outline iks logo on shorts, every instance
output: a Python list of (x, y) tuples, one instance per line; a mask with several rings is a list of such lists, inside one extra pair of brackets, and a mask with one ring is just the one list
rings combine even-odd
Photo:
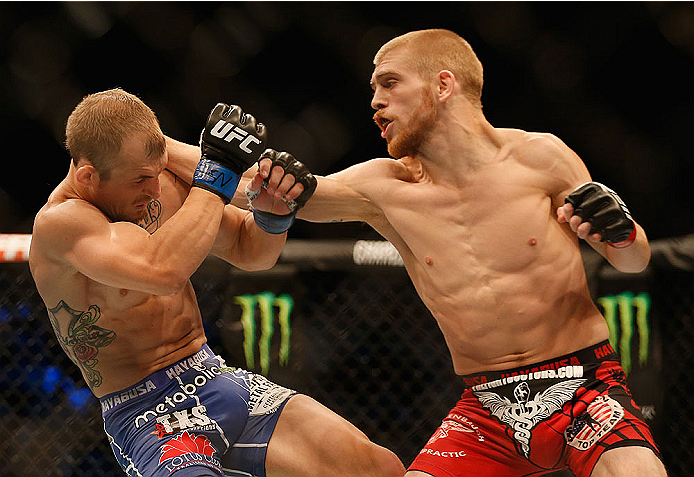
[(216, 426), (206, 414), (206, 406), (200, 405), (163, 415), (156, 418), (155, 430), (151, 434), (157, 435), (159, 439), (172, 434), (187, 430), (190, 431), (215, 430)]
[(202, 465), (213, 469), (222, 474), (221, 464), (216, 451), (207, 437), (199, 435), (192, 434), (185, 430), (181, 435), (166, 442), (160, 449), (161, 453), (159, 463), (164, 465), (170, 474), (183, 468), (195, 465)]
[[(171, 395), (164, 396), (163, 400), (143, 413), (135, 417), (134, 422), (136, 428), (146, 425), (152, 417), (159, 417), (172, 414), (177, 414), (173, 409), (192, 398), (196, 393), (198, 389), (203, 387), (217, 376), (221, 376), (223, 372), (219, 365), (211, 365), (208, 370), (204, 365), (195, 364), (190, 367), (200, 372), (189, 382), (184, 384), (176, 374), (178, 371), (173, 372), (169, 379), (178, 379), (180, 382), (180, 391), (176, 391)], [(226, 374), (237, 379), (237, 373), (234, 371)], [(173, 369), (179, 368), (177, 366)]]
[(624, 415), (624, 409), (617, 401), (607, 396), (598, 396), (588, 407), (586, 411), (575, 419), (567, 428), (564, 433), (567, 444), (579, 450), (586, 450), (610, 431)]

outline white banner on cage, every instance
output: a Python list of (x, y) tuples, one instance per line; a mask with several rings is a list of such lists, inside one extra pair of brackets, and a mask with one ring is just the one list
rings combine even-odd
[[(358, 240), (352, 245), (351, 256), (355, 265), (380, 265), (401, 267), (405, 266), (399, 253), (391, 243), (387, 241), (365, 240)], [(19, 262), (27, 262), (31, 240), (31, 234), (0, 234), (0, 263)], [(331, 245), (331, 241), (317, 241), (309, 243), (313, 254), (322, 249), (315, 244)], [(335, 254), (334, 248), (339, 251), (343, 250), (344, 244), (340, 241), (336, 241), (336, 247), (328, 247), (327, 251), (328, 255)], [(287, 244), (288, 251), (294, 250), (293, 245), (301, 245), (302, 241), (296, 241), (296, 244)], [(291, 261), (293, 254), (286, 254)]]
[(390, 242), (385, 241), (359, 240), (355, 242), (353, 250), (353, 259), (355, 264), (360, 265), (377, 265), (400, 266), (405, 266), (401, 256), (395, 247)]
[(31, 240), (31, 234), (0, 234), (0, 263), (17, 262), (26, 262), (28, 259)]

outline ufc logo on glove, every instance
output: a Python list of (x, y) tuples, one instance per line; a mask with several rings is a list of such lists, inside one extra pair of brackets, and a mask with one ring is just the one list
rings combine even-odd
[(215, 124), (215, 125), (210, 132), (210, 134), (227, 142), (231, 142), (234, 138), (240, 140), (239, 148), (248, 154), (254, 152), (248, 147), (250, 143), (261, 144), (261, 140), (241, 129), (221, 119)]

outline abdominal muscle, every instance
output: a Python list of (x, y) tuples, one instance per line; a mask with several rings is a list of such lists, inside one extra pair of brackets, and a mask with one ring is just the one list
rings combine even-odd
[[(92, 303), (101, 303), (101, 317), (97, 324), (102, 327), (115, 333), (117, 337), (106, 346), (101, 347), (97, 356), (98, 363), (95, 369), (102, 375), (102, 384), (92, 389), (95, 395), (99, 397), (128, 387), (140, 381), (152, 373), (194, 353), (206, 342), (200, 314), (192, 286), (189, 282), (184, 289), (172, 295), (164, 296), (157, 296), (130, 290), (119, 290), (98, 285), (92, 288), (93, 294), (88, 300)], [(99, 292), (93, 288), (104, 288)]]
[[(510, 307), (500, 306), (492, 310), (482, 307), (468, 306), (466, 310), (456, 312), (452, 310), (436, 311), (434, 315), (444, 336), (451, 355), (455, 372), (461, 376), (478, 372), (508, 369), (540, 362), (570, 353), (607, 339), (608, 333), (604, 320), (591, 301), (576, 299), (570, 311), (558, 305), (555, 309), (544, 303), (536, 303), (528, 296), (523, 311), (519, 312)], [(522, 294), (510, 302), (519, 304), (525, 300)]]
[[(503, 242), (495, 243), (491, 239), (461, 247), (460, 237), (453, 233), (433, 239), (428, 243), (437, 243), (437, 247), (419, 248), (415, 246), (401, 251), (407, 269), (420, 296), (438, 323), (450, 351), (456, 373), (463, 375), (479, 372), (508, 369), (549, 359), (573, 352), (607, 339), (608, 330), (604, 319), (590, 297), (580, 252), (556, 223), (549, 223), (542, 234), (533, 237), (506, 235)], [(409, 244), (427, 243), (410, 238)], [(427, 227), (419, 230), (437, 230)]]

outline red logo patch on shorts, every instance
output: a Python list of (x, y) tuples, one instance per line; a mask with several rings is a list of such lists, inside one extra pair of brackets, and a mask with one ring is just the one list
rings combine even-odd
[(185, 430), (181, 435), (168, 441), (162, 445), (159, 464), (165, 464), (170, 474), (179, 469), (193, 465), (202, 465), (217, 469), (221, 472), (220, 460), (216, 456), (216, 450), (212, 445), (208, 438), (204, 436), (191, 434)]
[(620, 403), (608, 396), (598, 396), (594, 401), (590, 403), (586, 411), (582, 414), (574, 419), (572, 423), (568, 426), (564, 433), (567, 444), (577, 449), (582, 451), (590, 449), (592, 445), (606, 435), (624, 416), (624, 410)]

